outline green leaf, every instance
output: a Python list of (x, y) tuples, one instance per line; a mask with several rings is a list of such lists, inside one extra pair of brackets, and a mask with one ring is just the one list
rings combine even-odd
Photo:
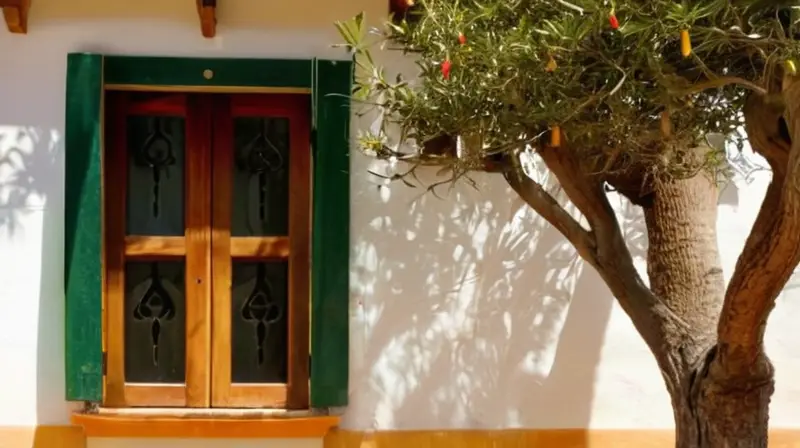
[(642, 33), (653, 28), (654, 24), (653, 23), (634, 21), (627, 21), (624, 25), (620, 27), (619, 32), (626, 36), (630, 36), (636, 34)]

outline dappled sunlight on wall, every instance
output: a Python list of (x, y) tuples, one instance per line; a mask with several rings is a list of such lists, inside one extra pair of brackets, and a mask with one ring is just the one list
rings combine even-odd
[[(625, 420), (652, 426), (671, 419), (670, 406), (654, 361), (594, 270), (586, 267), (559, 233), (531, 211), (497, 174), (474, 174), (475, 189), (466, 181), (437, 188), (437, 194), (425, 193), (425, 187), (441, 180), (432, 168), (420, 173), (413, 188), (398, 182), (388, 183), (382, 177), (408, 169), (372, 159), (354, 150), (351, 162), (353, 213), (351, 227), (351, 398), (342, 426), (359, 429), (516, 428), (618, 427)], [(611, 198), (620, 211), (621, 225), (643, 270), (647, 236), (638, 210), (615, 197)], [(525, 171), (541, 183), (577, 218), (583, 220), (541, 164), (531, 155)], [(388, 78), (401, 70), (413, 84), (414, 67), (409, 59), (391, 58), (381, 51), (374, 56), (386, 65)], [(607, 395), (631, 384), (637, 395), (626, 402)], [(356, 106), (359, 122), (377, 124), (375, 113)], [(636, 405), (648, 405), (655, 411), (642, 415)], [(630, 377), (648, 377), (643, 388)], [(354, 125), (353, 135), (364, 129)]]
[(46, 201), (45, 192), (34, 176), (53, 164), (56, 150), (61, 144), (61, 136), (57, 130), (40, 129), (32, 126), (0, 125), (0, 227), (10, 240), (16, 231), (25, 231), (20, 227), (21, 223), (30, 212), (42, 210)]
[(13, 365), (14, 369), (3, 369), (0, 373), (0, 392), (4, 406), (0, 407), (0, 422), (27, 424), (34, 422), (41, 424), (63, 423), (71, 406), (63, 400), (63, 278), (62, 232), (63, 194), (57, 183), (62, 177), (63, 136), (59, 130), (51, 127), (15, 125), (0, 125), (0, 245), (3, 249), (0, 261), (0, 355), (4, 365)]
[[(423, 173), (417, 188), (410, 188), (399, 182), (388, 184), (368, 171), (381, 173), (386, 167), (361, 155), (354, 155), (351, 168), (356, 179), (352, 199), (357, 206), (352, 219), (353, 253), (352, 257), (351, 404), (343, 426), (384, 429), (429, 429), (446, 426), (480, 428), (586, 426), (592, 404), (593, 374), (611, 305), (608, 299), (585, 304), (593, 309), (575, 329), (582, 334), (566, 348), (558, 344), (571, 312), (569, 299), (576, 293), (585, 269), (572, 248), (514, 194), (499, 175), (476, 174), (477, 190), (464, 183), (438, 188), (439, 197), (424, 190), (437, 179), (432, 173)], [(581, 396), (577, 402), (550, 389), (565, 386), (557, 376), (568, 377), (574, 391)], [(558, 366), (561, 354), (570, 358), (570, 367)], [(564, 412), (552, 408), (561, 402)]]
[(0, 127), (0, 245), (2, 252), (0, 259), (0, 332), (0, 357), (3, 365), (11, 365), (15, 368), (0, 370), (0, 396), (4, 405), (0, 409), (0, 420), (23, 423), (36, 420), (36, 385), (29, 380), (35, 377), (37, 365), (31, 359), (31, 354), (36, 353), (38, 317), (40, 309), (36, 300), (39, 294), (40, 254), (43, 216), (41, 212), (44, 199), (41, 194), (29, 194), (28, 181), (19, 172), (22, 165), (33, 156), (37, 145), (27, 131), (27, 127), (4, 125)]

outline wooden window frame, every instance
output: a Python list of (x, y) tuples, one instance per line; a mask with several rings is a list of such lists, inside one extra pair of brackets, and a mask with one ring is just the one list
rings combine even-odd
[[(212, 95), (176, 93), (152, 99), (137, 100), (126, 92), (108, 92), (107, 97), (107, 129), (105, 193), (105, 227), (106, 249), (105, 280), (107, 363), (104, 406), (110, 407), (271, 408), (304, 409), (309, 405), (309, 321), (310, 297), (311, 188), (310, 101), (306, 94)], [(125, 262), (131, 261), (177, 260), (185, 261), (186, 333), (186, 378), (184, 384), (142, 384), (125, 382), (125, 297)], [(289, 265), (288, 332), (288, 378), (285, 384), (232, 384), (231, 379), (231, 293), (232, 263), (235, 259), (250, 261), (287, 260)], [(185, 236), (153, 236), (127, 235), (125, 226), (127, 209), (127, 118), (137, 116), (177, 116), (185, 119)], [(230, 237), (233, 157), (233, 125), (235, 117), (286, 117), (290, 122), (289, 195), (289, 235), (273, 237)]]
[[(196, 58), (106, 55), (89, 53), (70, 53), (66, 63), (65, 168), (65, 392), (66, 400), (103, 404), (106, 393), (104, 386), (108, 366), (104, 293), (105, 236), (103, 178), (108, 175), (104, 171), (103, 149), (108, 137), (104, 133), (104, 100), (106, 91), (149, 91), (223, 93), (311, 93), (313, 185), (325, 185), (313, 192), (312, 262), (311, 283), (311, 350), (315, 361), (311, 364), (310, 408), (342, 407), (347, 404), (349, 316), (349, 151), (350, 89), (353, 78), (353, 62), (349, 60), (291, 59)], [(137, 256), (152, 250), (144, 241), (132, 239), (126, 247), (130, 255)], [(172, 256), (180, 256), (181, 247), (167, 240), (163, 251)]]

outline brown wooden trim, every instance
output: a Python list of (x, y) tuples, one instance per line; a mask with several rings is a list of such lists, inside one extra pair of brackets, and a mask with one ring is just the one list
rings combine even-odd
[(200, 22), (202, 35), (206, 38), (213, 38), (216, 34), (216, 27), (217, 19), (216, 14), (217, 0), (196, 0)]
[(231, 258), (232, 242), (230, 236), (233, 156), (231, 147), (233, 143), (233, 123), (230, 117), (230, 97), (219, 96), (215, 98), (215, 121), (213, 161), (212, 240), (212, 274), (214, 279), (212, 300), (213, 312), (212, 330), (214, 335), (212, 342), (212, 362), (214, 366), (212, 376), (212, 407), (224, 407), (228, 405), (231, 384), (231, 302), (232, 262)]
[(232, 237), (230, 240), (230, 251), (229, 256), (236, 258), (280, 259), (285, 259), (289, 257), (290, 251), (290, 237)]
[(172, 257), (183, 257), (186, 253), (186, 243), (184, 237), (159, 237), (147, 236), (129, 235), (124, 237), (124, 254), (128, 259), (135, 258)]
[(308, 103), (295, 99), (294, 104), (297, 108), (290, 117), (290, 154), (289, 227), (290, 231), (289, 284), (289, 328), (287, 409), (303, 409), (309, 406), (309, 363), (310, 283), (311, 241), (311, 155), (310, 132), (310, 110)]
[(211, 403), (210, 389), (211, 385), (211, 295), (212, 287), (211, 264), (211, 199), (212, 195), (211, 172), (212, 98), (207, 96), (192, 96), (190, 100), (187, 114), (186, 183), (186, 199), (185, 204), (186, 228), (185, 232), (186, 244), (186, 404), (190, 407), (209, 407)]
[[(184, 96), (174, 95), (138, 101), (131, 107), (129, 93), (108, 93), (112, 97), (107, 165), (108, 183), (105, 187), (107, 268), (106, 277), (108, 373), (104, 404), (109, 407), (137, 406), (240, 407), (287, 407), (291, 409), (308, 408), (309, 295), (311, 196), (310, 116), (308, 97), (295, 95)], [(186, 385), (128, 384), (124, 383), (124, 279), (126, 259), (186, 258)], [(186, 117), (186, 211), (185, 237), (125, 236), (127, 156), (127, 117), (131, 114), (172, 114)], [(233, 258), (256, 260), (289, 259), (289, 376), (287, 384), (231, 384), (231, 335), (230, 294)], [(231, 238), (230, 229), (233, 146), (233, 103), (237, 104), (241, 113), (265, 116), (285, 116), (291, 122), (289, 236)]]
[(127, 114), (132, 115), (152, 115), (185, 117), (187, 113), (187, 96), (184, 94), (171, 94), (158, 97), (137, 100), (135, 96), (129, 100), (126, 109)]
[(2, 8), (3, 15), (8, 29), (11, 33), (26, 34), (27, 32), (27, 24), (31, 0), (0, 0), (0, 8)]
[(127, 383), (124, 387), (124, 401), (126, 406), (133, 407), (183, 407), (187, 405), (187, 387), (183, 384), (137, 384)]
[(115, 416), (79, 413), (74, 413), (71, 417), (71, 424), (82, 427), (86, 437), (153, 438), (308, 438), (317, 439), (323, 437), (339, 423), (339, 418), (334, 416), (309, 417), (240, 419), (232, 418), (185, 418), (154, 415), (148, 416)]
[[(214, 154), (213, 273), (215, 280), (213, 298), (214, 304), (213, 405), (219, 407), (287, 407), (291, 409), (307, 409), (309, 402), (309, 389), (308, 384), (310, 231), (310, 126), (308, 98), (295, 95), (236, 95), (229, 97), (218, 97), (216, 106)], [(289, 376), (287, 384), (233, 384), (231, 378), (231, 317), (230, 313), (232, 258), (244, 258), (256, 260), (288, 258), (289, 262)], [(233, 149), (233, 117), (248, 114), (255, 116), (282, 116), (290, 119), (290, 199), (289, 220), (290, 235), (283, 237), (230, 237), (230, 228)]]
[(261, 408), (224, 408), (148, 407), (109, 408), (100, 406), (96, 408), (96, 413), (101, 415), (116, 416), (146, 416), (150, 418), (173, 417), (189, 419), (200, 418), (229, 419), (254, 419), (297, 418), (311, 417), (319, 414), (312, 410), (307, 409), (301, 410), (296, 410)]
[[(105, 297), (105, 345), (107, 360), (104, 405), (110, 407), (137, 406), (186, 406), (187, 386), (153, 384), (143, 385), (125, 383), (125, 343), (124, 339), (125, 323), (125, 265), (128, 258), (155, 258), (184, 255), (185, 249), (184, 237), (126, 236), (127, 189), (127, 118), (134, 109), (130, 107), (131, 97), (124, 93), (113, 93), (108, 95), (108, 106), (105, 155), (104, 195), (105, 205)], [(158, 107), (148, 107), (146, 101), (140, 101), (138, 107), (148, 108), (154, 114), (159, 112)], [(189, 292), (187, 287), (187, 317), (190, 309)], [(185, 105), (185, 100), (173, 99), (173, 103)], [(187, 341), (187, 354), (189, 349)]]
[[(283, 94), (272, 94), (266, 97), (264, 95), (242, 94), (231, 95), (231, 114), (235, 117), (291, 117), (296, 116), (301, 110), (307, 110), (310, 103), (310, 97), (307, 95), (302, 95), (285, 93)], [(268, 101), (264, 100), (268, 97)]]
[(107, 358), (104, 405), (111, 407), (118, 407), (126, 405), (125, 400), (124, 348), (125, 308), (124, 300), (125, 288), (125, 227), (127, 170), (126, 161), (127, 145), (126, 130), (126, 95), (109, 95), (107, 99), (107, 107), (105, 159), (105, 224), (105, 264), (106, 342)]
[(229, 387), (228, 393), (221, 407), (260, 408), (268, 407), (271, 408), (287, 408), (290, 391), (286, 384), (234, 384)]

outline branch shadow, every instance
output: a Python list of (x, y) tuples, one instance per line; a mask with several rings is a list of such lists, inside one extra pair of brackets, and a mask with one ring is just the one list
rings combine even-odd
[[(584, 265), (570, 245), (515, 195), (499, 175), (477, 174), (478, 192), (465, 185), (457, 185), (441, 200), (430, 194), (419, 196), (424, 188), (410, 188), (399, 184), (383, 185), (376, 179), (363, 179), (368, 170), (381, 173), (380, 163), (353, 153), (352, 202), (359, 204), (350, 220), (353, 243), (351, 258), (351, 365), (350, 404), (341, 424), (345, 427), (390, 430), (434, 430), (442, 427), (472, 429), (536, 428), (585, 428), (589, 426), (596, 368), (613, 300), (608, 293), (599, 301), (595, 280), (584, 281)], [(435, 175), (429, 173), (420, 185), (428, 185)]]
[[(0, 340), (9, 338), (9, 344), (2, 347), (12, 351), (4, 360), (13, 364), (16, 357), (22, 371), (30, 372), (30, 376), (20, 375), (19, 382), (2, 383), (9, 393), (0, 393), (3, 397), (20, 397), (19, 408), (31, 408), (30, 403), (35, 402), (35, 418), (37, 425), (62, 425), (66, 423), (73, 406), (65, 401), (64, 357), (63, 220), (63, 143), (60, 130), (50, 126), (0, 125), (0, 238), (3, 242), (5, 256), (10, 257), (2, 261), (7, 279), (3, 283), (12, 294), (0, 294), (0, 308), (9, 310), (0, 314), (14, 317), (10, 325), (4, 325)], [(31, 377), (35, 377), (35, 400), (19, 392), (30, 389)], [(33, 299), (35, 294), (39, 298), (33, 306), (27, 299)], [(35, 361), (28, 360), (35, 348)], [(35, 327), (35, 333), (26, 332)]]
[[(68, 425), (70, 412), (77, 406), (65, 401), (63, 249), (64, 243), (64, 153), (63, 140), (64, 118), (65, 60), (54, 70), (40, 69), (49, 65), (45, 61), (63, 57), (63, 50), (57, 46), (44, 48), (31, 41), (34, 48), (17, 64), (7, 64), (0, 69), (4, 82), (0, 87), (4, 107), (0, 108), (0, 227), (0, 242), (4, 256), (14, 258), (0, 260), (0, 264), (7, 263), (0, 270), (9, 276), (1, 283), (12, 290), (13, 294), (0, 294), (0, 309), (6, 299), (9, 313), (0, 311), (0, 318), (11, 315), (11, 325), (0, 325), (0, 341), (6, 336), (13, 338), (10, 345), (17, 345), (22, 350), (15, 355), (12, 347), (0, 345), (0, 351), (11, 349), (12, 356), (0, 358), (27, 375), (16, 383), (0, 382), (8, 391), (0, 390), (5, 405), (15, 409), (28, 426), (33, 419), (38, 425)], [(53, 440), (37, 430), (33, 446), (39, 446)], [(30, 83), (30, 73), (38, 73), (37, 83)], [(17, 397), (21, 403), (10, 403)]]

